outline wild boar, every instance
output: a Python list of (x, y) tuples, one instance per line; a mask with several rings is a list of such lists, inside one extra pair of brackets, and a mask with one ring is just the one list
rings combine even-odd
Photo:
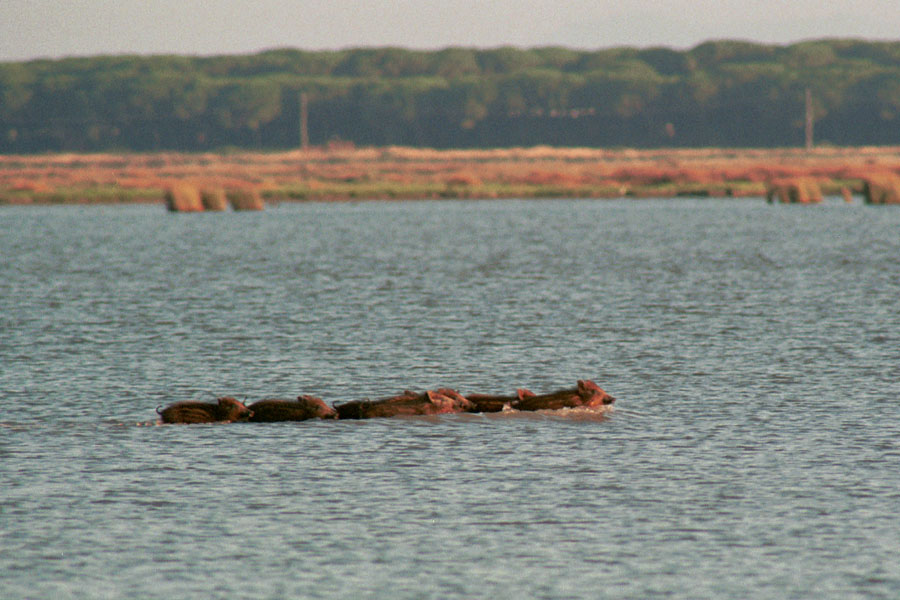
[(439, 389), (434, 391), (429, 391), (419, 394), (409, 391), (397, 396), (373, 401), (365, 400), (354, 401), (334, 405), (340, 419), (362, 419), (384, 417), (426, 415), (466, 412), (470, 412), (473, 405), (456, 391), (449, 389)]
[(488, 413), (501, 412), (507, 407), (511, 407), (517, 402), (528, 396), (535, 395), (527, 389), (518, 389), (516, 396), (510, 396), (483, 394), (466, 394), (464, 397), (472, 403), (473, 407), (469, 412), (480, 413)]
[(220, 397), (216, 404), (188, 401), (175, 403), (161, 410), (157, 407), (157, 413), (161, 416), (161, 423), (183, 423), (181, 424), (223, 422), (246, 421), (252, 416), (252, 412), (242, 403), (231, 397)]
[(328, 406), (319, 398), (302, 394), (296, 400), (266, 399), (252, 403), (247, 407), (253, 413), (249, 420), (255, 422), (302, 421), (310, 419), (338, 419), (336, 410)]
[(590, 380), (579, 380), (575, 389), (562, 390), (543, 395), (528, 395), (520, 398), (511, 405), (513, 409), (522, 411), (555, 410), (566, 408), (575, 408), (579, 407), (596, 408), (612, 404), (616, 400)]

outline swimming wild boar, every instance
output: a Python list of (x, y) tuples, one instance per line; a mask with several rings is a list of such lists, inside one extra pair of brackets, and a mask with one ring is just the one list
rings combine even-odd
[(468, 394), (464, 397), (472, 403), (472, 408), (469, 412), (478, 413), (488, 413), (501, 412), (507, 407), (511, 408), (517, 402), (528, 396), (535, 395), (527, 389), (519, 389), (516, 396), (510, 396), (483, 394)]
[(473, 405), (456, 391), (444, 388), (433, 391), (427, 391), (421, 394), (409, 391), (397, 396), (373, 401), (365, 400), (347, 402), (335, 406), (340, 419), (362, 419), (384, 417), (430, 415), (464, 412), (469, 412)]
[(612, 404), (616, 400), (590, 380), (579, 380), (575, 389), (562, 390), (547, 394), (535, 395), (526, 391), (527, 395), (520, 393), (520, 398), (511, 404), (512, 408), (521, 411), (554, 410), (581, 407), (590, 408), (596, 408)]
[(301, 395), (296, 400), (266, 399), (252, 403), (247, 407), (253, 413), (249, 420), (255, 422), (302, 421), (310, 419), (338, 419), (336, 410), (328, 406), (319, 398), (313, 396)]
[(175, 403), (161, 410), (157, 407), (157, 413), (161, 415), (161, 423), (180, 423), (184, 424), (201, 423), (245, 421), (252, 417), (252, 412), (242, 403), (231, 397), (220, 397), (216, 404), (188, 401)]

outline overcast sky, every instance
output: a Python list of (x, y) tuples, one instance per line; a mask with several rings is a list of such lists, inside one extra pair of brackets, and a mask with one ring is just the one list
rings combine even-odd
[(156, 54), (160, 53), (199, 54), (247, 53), (277, 47), (321, 49), (388, 45), (427, 49), (451, 46), (494, 47), (504, 45), (527, 47), (553, 45), (590, 49), (618, 46), (666, 46), (681, 49), (712, 39), (738, 39), (781, 44), (826, 37), (853, 37), (874, 40), (900, 40), (900, 0), (349, 0), (0, 0), (0, 61), (47, 57), (125, 53)]

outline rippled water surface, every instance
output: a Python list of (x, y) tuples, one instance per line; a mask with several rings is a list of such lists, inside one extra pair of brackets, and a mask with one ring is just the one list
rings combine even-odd
[[(0, 207), (0, 598), (898, 598), (900, 586), (900, 210), (834, 203), (813, 207), (768, 206), (760, 201), (452, 202), (281, 205), (260, 213), (168, 215), (159, 207)], [(230, 394), (247, 400), (312, 393), (330, 402), (445, 386), (471, 392), (547, 391), (568, 386), (590, 377), (619, 399), (606, 419), (586, 413), (470, 415), (360, 421), (150, 427), (159, 404)]]

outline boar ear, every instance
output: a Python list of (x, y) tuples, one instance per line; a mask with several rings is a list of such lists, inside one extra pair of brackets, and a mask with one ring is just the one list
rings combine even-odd
[(585, 391), (586, 387), (585, 382), (582, 380), (578, 380), (577, 383), (577, 387), (578, 391)]
[(516, 394), (519, 400), (522, 400), (526, 398), (535, 396), (534, 393), (527, 389), (517, 389)]

